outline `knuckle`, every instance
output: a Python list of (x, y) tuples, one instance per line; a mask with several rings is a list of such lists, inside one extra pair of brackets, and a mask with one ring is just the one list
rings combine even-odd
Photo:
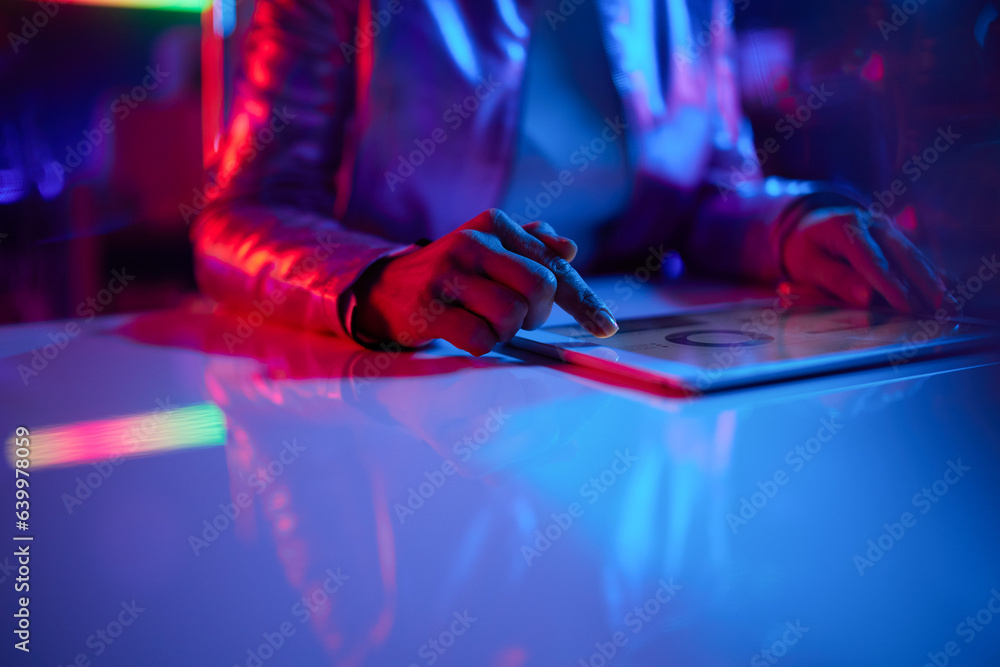
[(582, 300), (585, 305), (587, 312), (596, 315), (597, 312), (603, 309), (607, 309), (607, 307), (599, 297), (593, 292), (589, 290), (583, 290), (582, 296)]
[(550, 270), (543, 268), (543, 270), (537, 271), (535, 275), (535, 281), (532, 292), (532, 300), (550, 300), (555, 294), (558, 287), (558, 282), (554, 273)]
[(544, 221), (537, 221), (537, 225), (533, 231), (542, 233), (550, 235), (556, 235), (555, 230), (550, 224)]
[(489, 230), (493, 227), (494, 213), (495, 209), (488, 209), (474, 217), (462, 226), (463, 229), (478, 230)]
[(477, 242), (480, 234), (480, 232), (472, 228), (461, 228), (451, 235), (450, 236), (453, 240), (453, 244), (461, 246)]
[(492, 229), (495, 229), (503, 225), (506, 219), (506, 215), (500, 208), (491, 208), (486, 211), (487, 218)]
[(545, 260), (544, 265), (550, 272), (556, 276), (562, 276), (567, 274), (570, 269), (569, 263), (564, 259), (554, 254), (550, 253)]
[(464, 264), (466, 260), (475, 258), (479, 255), (487, 244), (485, 236), (483, 232), (473, 229), (462, 229), (457, 231), (450, 236), (454, 237), (448, 251), (449, 266), (453, 267)]

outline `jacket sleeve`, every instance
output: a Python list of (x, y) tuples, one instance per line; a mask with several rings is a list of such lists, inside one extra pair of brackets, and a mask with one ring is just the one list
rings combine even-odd
[[(723, 174), (714, 174), (714, 179), (703, 188), (703, 197), (685, 244), (687, 261), (697, 271), (738, 278), (748, 278), (764, 282), (775, 282), (785, 277), (780, 258), (782, 243), (803, 213), (799, 203), (801, 198), (787, 193), (787, 187), (797, 188), (800, 184), (784, 183), (776, 179), (768, 179), (767, 186), (761, 179), (750, 182), (736, 190), (723, 180)], [(804, 183), (800, 187), (812, 187)]]
[(832, 183), (797, 181), (773, 177), (752, 179), (735, 188), (724, 174), (718, 174), (703, 190), (705, 194), (692, 228), (686, 237), (685, 248), (694, 270), (737, 278), (747, 278), (761, 282), (773, 283), (789, 278), (782, 262), (781, 249), (788, 236), (807, 214), (818, 209), (837, 207), (851, 207), (866, 208), (862, 197), (850, 187)]
[(259, 0), (245, 41), (241, 73), (237, 79), (231, 120), (215, 174), (205, 188), (208, 201), (191, 230), (197, 278), (202, 291), (219, 301), (242, 310), (256, 310), (297, 327), (349, 335), (350, 288), (361, 273), (377, 259), (399, 251), (402, 247), (379, 237), (347, 229), (332, 217), (336, 194), (335, 181), (345, 143), (346, 125), (354, 110), (356, 76), (352, 50), (359, 3), (336, 0)]

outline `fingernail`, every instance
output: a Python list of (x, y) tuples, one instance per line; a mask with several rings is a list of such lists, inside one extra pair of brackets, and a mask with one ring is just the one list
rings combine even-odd
[(618, 331), (619, 327), (612, 313), (606, 308), (600, 308), (595, 315), (595, 320), (605, 337), (611, 336)]

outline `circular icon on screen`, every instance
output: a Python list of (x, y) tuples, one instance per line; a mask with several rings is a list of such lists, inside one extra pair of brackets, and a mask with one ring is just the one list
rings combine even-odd
[(699, 330), (695, 331), (679, 332), (665, 336), (665, 340), (669, 342), (684, 345), (708, 347), (751, 346), (767, 344), (774, 341), (774, 337), (760, 333), (746, 332), (735, 330)]

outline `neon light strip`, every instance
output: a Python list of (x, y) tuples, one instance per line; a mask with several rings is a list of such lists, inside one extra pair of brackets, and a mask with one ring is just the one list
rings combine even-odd
[[(203, 403), (194, 405), (106, 419), (30, 430), (30, 469), (79, 465), (121, 457), (134, 457), (180, 449), (221, 445), (225, 443), (226, 427), (225, 416), (214, 403)], [(7, 462), (13, 467), (14, 455), (14, 434), (5, 442)]]
[(211, 5), (212, 0), (55, 0), (60, 4), (83, 5), (104, 6), (121, 8), (167, 10), (191, 12), (200, 12)]

